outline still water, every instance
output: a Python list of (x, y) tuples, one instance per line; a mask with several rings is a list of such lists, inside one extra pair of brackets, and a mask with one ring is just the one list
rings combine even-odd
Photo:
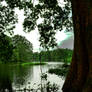
[[(36, 88), (41, 84), (41, 82), (44, 82), (42, 83), (47, 82), (46, 81), (42, 81), (41, 79), (41, 73), (46, 73), (47, 75), (47, 80), (48, 82), (49, 80), (51, 84), (55, 83), (56, 84), (60, 86), (60, 88), (59, 86), (60, 92), (61, 92), (61, 88), (63, 84), (64, 80), (60, 77), (54, 74), (50, 74), (47, 72), (50, 68), (54, 68), (58, 66), (58, 65), (62, 65), (62, 63), (56, 62), (51, 62), (49, 63), (45, 64), (47, 65), (40, 65), (42, 66), (38, 65), (35, 65), (31, 66), (27, 65), (23, 66), (15, 65), (16, 66), (11, 65), (7, 65), (3, 64), (5, 65), (0, 65), (0, 90), (6, 89), (10, 89), (9, 90), (13, 88), (14, 89), (22, 89), (26, 87), (27, 88), (31, 87)], [(11, 91), (10, 91), (8, 92), (13, 92)]]

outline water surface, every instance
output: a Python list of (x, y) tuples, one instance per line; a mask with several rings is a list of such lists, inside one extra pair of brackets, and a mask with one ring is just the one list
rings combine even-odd
[[(54, 74), (50, 74), (46, 72), (48, 71), (48, 69), (57, 67), (57, 66), (61, 64), (62, 66), (62, 63), (56, 62), (51, 62), (45, 65), (40, 65), (42, 66), (38, 65), (35, 65), (31, 66), (27, 65), (23, 66), (15, 65), (15, 66), (4, 64), (5, 65), (0, 65), (0, 88), (1, 90), (6, 89), (7, 89), (11, 90), (12, 88), (15, 89), (22, 89), (26, 87), (27, 88), (31, 87), (32, 88), (37, 88), (40, 83), (41, 85), (41, 82), (44, 83), (48, 81), (50, 81), (52, 84), (54, 83), (60, 86), (60, 92), (61, 92), (61, 88), (63, 84), (64, 80), (60, 77)], [(46, 81), (42, 81), (40, 76), (41, 76), (42, 73), (47, 73), (47, 77), (48, 75), (47, 80), (47, 81), (45, 80)]]

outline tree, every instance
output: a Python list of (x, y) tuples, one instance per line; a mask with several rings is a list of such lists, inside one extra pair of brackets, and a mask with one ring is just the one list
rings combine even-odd
[(1, 32), (0, 39), (0, 61), (4, 62), (7, 63), (5, 62), (10, 62), (11, 60), (11, 59), (13, 52), (13, 46), (11, 38), (2, 33)]
[(17, 16), (15, 14), (13, 9), (9, 8), (8, 3), (5, 7), (1, 2), (1, 0), (0, 1), (0, 61), (4, 62), (11, 61), (13, 46), (11, 41), (11, 37), (10, 39), (6, 34), (5, 36), (5, 33), (12, 34), (13, 31), (12, 31), (15, 27), (15, 25), (14, 25), (17, 21)]
[(39, 61), (39, 53), (38, 52), (34, 52), (33, 55), (33, 61)]
[(73, 54), (72, 61), (69, 73), (68, 74), (65, 82), (63, 88), (63, 92), (92, 92), (92, 49), (91, 51), (92, 47), (92, 31), (91, 33), (92, 27), (92, 12), (91, 14), (92, 6), (91, 7), (92, 2), (89, 0), (72, 0), (72, 9), (73, 15), (74, 31), (74, 50)]
[(12, 9), (7, 5), (9, 4), (3, 5), (1, 1), (2, 1), (4, 0), (0, 0), (0, 34), (3, 33), (7, 33), (5, 32), (12, 34), (13, 30), (15, 27), (15, 23), (17, 23), (17, 16), (15, 14), (14, 9)]
[(30, 61), (31, 59), (31, 55), (33, 52), (32, 53), (33, 49), (31, 42), (28, 41), (24, 36), (16, 35), (12, 38), (13, 40), (13, 44), (15, 48), (13, 51), (14, 52), (13, 55), (13, 59), (17, 61)]
[[(28, 1), (24, 1), (23, 3), (24, 7), (25, 17), (26, 17), (23, 24), (24, 28), (24, 31), (29, 32), (32, 30), (34, 30), (37, 26), (40, 34), (40, 39), (38, 40), (42, 43), (40, 44), (43, 48), (47, 49), (54, 48), (56, 45), (56, 40), (54, 36), (55, 36), (56, 31), (60, 30), (58, 31), (61, 31), (65, 26), (66, 30), (72, 30), (72, 21), (70, 16), (69, 15), (71, 11), (71, 5), (70, 3), (66, 3), (64, 7), (60, 7), (58, 4), (58, 1), (56, 0), (39, 0), (39, 2), (36, 6), (35, 3), (30, 0)], [(44, 20), (40, 23), (38, 23), (36, 22), (40, 19), (38, 18), (42, 18)]]

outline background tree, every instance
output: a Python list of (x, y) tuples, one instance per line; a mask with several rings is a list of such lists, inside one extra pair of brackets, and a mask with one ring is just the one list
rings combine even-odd
[(13, 51), (14, 52), (13, 57), (14, 60), (19, 61), (30, 61), (31, 60), (31, 56), (33, 53), (33, 47), (31, 43), (32, 42), (30, 42), (24, 37), (19, 35), (15, 35), (12, 39), (13, 39), (13, 44), (15, 48)]
[(7, 63), (5, 62), (10, 62), (12, 58), (13, 50), (13, 46), (11, 38), (7, 36), (2, 33), (1, 32), (0, 39), (0, 61), (4, 62)]
[[(52, 60), (53, 62), (66, 62), (66, 63), (70, 63), (72, 57), (72, 52), (74, 51), (68, 49), (61, 49), (59, 48), (51, 51), (41, 51), (39, 54), (38, 52), (33, 53), (33, 59), (34, 61), (40, 61), (41, 60), (42, 62), (51, 62)], [(42, 55), (40, 56), (40, 55)], [(41, 58), (40, 58), (41, 57)]]
[[(40, 54), (38, 52), (34, 52), (33, 55), (33, 61), (40, 61)], [(42, 56), (41, 55), (41, 57), (42, 57)]]

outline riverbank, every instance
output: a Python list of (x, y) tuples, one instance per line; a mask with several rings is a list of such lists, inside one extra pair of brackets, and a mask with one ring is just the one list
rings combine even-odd
[(48, 63), (44, 62), (25, 62), (20, 64), (23, 66), (28, 65), (44, 65)]
[(33, 65), (44, 65), (48, 63), (44, 62), (14, 62), (4, 63), (0, 62), (0, 64), (6, 64), (12, 66), (20, 65), (20, 66)]

